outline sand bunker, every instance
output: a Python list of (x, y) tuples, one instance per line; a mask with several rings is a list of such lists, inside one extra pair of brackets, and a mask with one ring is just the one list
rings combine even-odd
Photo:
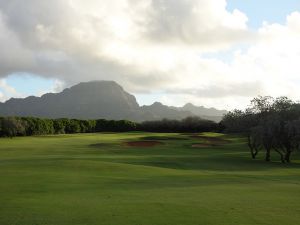
[(161, 145), (164, 143), (157, 141), (129, 141), (131, 142), (127, 142), (123, 143), (127, 146), (134, 147), (151, 147), (159, 145)]

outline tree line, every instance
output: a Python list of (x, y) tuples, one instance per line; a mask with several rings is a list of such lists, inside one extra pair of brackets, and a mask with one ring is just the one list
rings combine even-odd
[(117, 121), (113, 120), (106, 120), (102, 119), (94, 120), (84, 120), (61, 118), (63, 119), (48, 119), (29, 117), (0, 117), (0, 136), (3, 137), (26, 136), (40, 135), (57, 134), (89, 133), (106, 131), (109, 132), (120, 132), (136, 130), (137, 124), (133, 122), (125, 120), (121, 120)]
[(103, 132), (115, 132), (138, 131), (167, 132), (202, 132), (215, 131), (218, 126), (217, 123), (207, 120), (203, 120), (197, 117), (189, 117), (180, 121), (174, 120), (168, 120), (166, 119), (158, 121), (149, 121), (138, 123), (126, 120), (107, 120), (103, 119), (93, 120), (84, 120), (61, 118), (63, 119), (48, 119), (29, 117), (0, 117), (0, 137), (30, 136), (37, 135), (62, 134), (84, 133)]
[(260, 96), (251, 100), (251, 104), (244, 110), (234, 110), (226, 114), (219, 124), (209, 120), (205, 120), (198, 117), (190, 117), (180, 120), (170, 120), (166, 119), (154, 121), (148, 121), (137, 123), (126, 120), (107, 120), (103, 119), (93, 120), (65, 119), (67, 118), (57, 119), (48, 119), (29, 117), (0, 117), (0, 137), (28, 136), (37, 135), (60, 134), (104, 132), (148, 131), (151, 132), (201, 132), (222, 131), (228, 133), (239, 133), (244, 134), (247, 138), (247, 143), (249, 147), (252, 158), (255, 159), (260, 152), (264, 152), (266, 161), (270, 161), (272, 151), (278, 154), (282, 162), (290, 162), (292, 153), (300, 149), (300, 103), (295, 102), (285, 97), (273, 98), (269, 96)]
[(290, 162), (292, 153), (300, 149), (300, 104), (291, 100), (286, 97), (273, 98), (269, 96), (260, 96), (253, 99), (249, 107), (244, 110), (234, 110), (225, 115), (220, 123), (225, 132), (232, 133), (241, 133), (247, 136), (247, 144), (248, 144), (252, 158), (255, 159), (259, 153), (259, 152), (264, 151), (266, 161), (271, 161), (271, 151), (276, 152), (279, 156), (282, 163)]
[(207, 132), (218, 131), (219, 127), (219, 126), (216, 122), (199, 118), (200, 117), (187, 117), (187, 118), (180, 120), (172, 120), (166, 119), (154, 121), (147, 121), (143, 122), (138, 126), (140, 130), (144, 131), (155, 132), (192, 132), (190, 133), (197, 132)]

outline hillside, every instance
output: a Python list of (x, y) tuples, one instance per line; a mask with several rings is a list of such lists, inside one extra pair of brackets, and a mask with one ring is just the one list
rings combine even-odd
[(90, 81), (92, 82), (81, 83), (66, 89), (59, 93), (49, 93), (39, 97), (32, 96), (25, 98), (13, 98), (5, 102), (0, 104), (0, 116), (28, 116), (52, 118), (64, 118), (93, 119), (100, 118), (119, 120), (120, 119), (127, 119), (135, 121), (153, 120), (157, 120), (165, 118), (172, 119), (182, 119), (189, 116), (199, 116), (203, 118), (218, 121), (226, 111), (212, 109), (208, 109), (204, 107), (198, 107), (191, 104), (187, 104), (182, 107), (170, 107), (157, 102), (149, 106), (144, 106), (140, 107), (135, 97), (127, 92), (118, 84), (112, 81)]

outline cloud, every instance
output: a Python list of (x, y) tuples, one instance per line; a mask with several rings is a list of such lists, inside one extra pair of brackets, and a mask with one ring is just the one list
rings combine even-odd
[(227, 46), (233, 42), (238, 41), (242, 38), (244, 38), (249, 34), (246, 23), (248, 19), (245, 14), (236, 9), (231, 13), (225, 10), (226, 6), (226, 1), (215, 0), (207, 1), (186, 1), (188, 0), (180, 1), (156, 0), (157, 1), (152, 1), (151, 8), (152, 9), (150, 18), (148, 34), (152, 38), (157, 41), (162, 41), (166, 44), (171, 43), (181, 44), (179, 43), (190, 44), (194, 44), (194, 47), (200, 46), (205, 49), (213, 47), (223, 46)]
[[(289, 15), (286, 24), (264, 24), (258, 31), (250, 31), (247, 26), (248, 17), (238, 9), (228, 12), (225, 0), (182, 0), (178, 1), (160, 0), (71, 0), (67, 1), (13, 0), (8, 1), (0, 0), (0, 77), (4, 78), (13, 73), (24, 72), (55, 79), (67, 86), (81, 81), (96, 80), (116, 80), (129, 91), (136, 93), (164, 92), (162, 99), (170, 99), (176, 95), (180, 99), (197, 102), (201, 99), (200, 104), (209, 104), (220, 107), (228, 107), (229, 103), (235, 105), (241, 105), (257, 94), (287, 95), (296, 98), (296, 91), (300, 84), (298, 73), (299, 69), (300, 49), (299, 39), (300, 31), (300, 14), (296, 12)], [(231, 58), (227, 61), (217, 58), (205, 58), (206, 53), (220, 54), (220, 52), (228, 52)]]
[(5, 101), (5, 97), (3, 93), (1, 91), (0, 93), (0, 102)]
[(262, 85), (257, 81), (253, 82), (245, 83), (239, 83), (223, 85), (220, 86), (214, 85), (199, 88), (191, 89), (179, 89), (166, 91), (166, 93), (173, 94), (178, 94), (185, 93), (185, 95), (191, 95), (196, 97), (209, 98), (215, 98), (234, 97), (238, 96), (241, 97), (245, 97), (254, 96), (260, 93), (262, 88)]
[(149, 0), (139, 1), (129, 0), (91, 1), (87, 2), (82, 0), (62, 1), (44, 1), (32, 0), (28, 1), (12, 0), (12, 1), (0, 1), (2, 33), (6, 35), (1, 43), (3, 47), (8, 46), (17, 46), (11, 51), (7, 51), (3, 60), (19, 58), (15, 63), (11, 62), (9, 67), (0, 71), (0, 76), (6, 76), (10, 73), (22, 71), (34, 73), (43, 76), (56, 76), (61, 79), (76, 82), (83, 79), (90, 79), (111, 77), (122, 80), (122, 77), (139, 76), (146, 76), (169, 69), (180, 54), (184, 53), (187, 49), (192, 51), (196, 48), (202, 51), (213, 50), (224, 46), (228, 46), (240, 36), (245, 35), (247, 19), (245, 15), (237, 11), (230, 13), (225, 10), (226, 2), (218, 0), (193, 0), (177, 1)]
[(246, 52), (236, 52), (232, 65), (232, 74), (236, 74), (240, 73), (244, 81), (254, 80), (258, 80), (262, 83), (267, 94), (278, 96), (279, 95), (287, 95), (294, 98), (297, 98), (297, 94), (300, 84), (300, 75), (299, 77), (300, 66), (299, 62), (300, 58), (300, 45), (299, 41), (300, 35), (300, 12), (294, 12), (287, 16), (286, 24), (283, 25), (279, 24), (271, 24), (265, 23), (258, 31), (258, 40), (254, 44), (250, 46)]
[(22, 94), (17, 92), (15, 89), (15, 88), (12, 87), (8, 84), (7, 83), (5, 79), (0, 79), (0, 102), (3, 102), (7, 100), (12, 97), (23, 97), (23, 95)]
[[(23, 79), (19, 81), (17, 77), (17, 76), (6, 78), (4, 78), (0, 79), (0, 102), (4, 102), (9, 99), (13, 97), (16, 98), (23, 98), (29, 96), (27, 95), (42, 96), (43, 94), (50, 93), (56, 93), (62, 91), (64, 87), (65, 86), (63, 82), (59, 80), (54, 80), (46, 81), (42, 79), (39, 79), (35, 77), (31, 77), (30, 75), (23, 74)], [(11, 84), (14, 84), (14, 80), (18, 80), (20, 86), (22, 83), (25, 85), (31, 84), (35, 86), (34, 87), (30, 87), (29, 91), (24, 88), (21, 90), (12, 86)], [(50, 84), (49, 87), (46, 83)], [(44, 86), (43, 88), (38, 85)]]
[(62, 81), (58, 80), (54, 80), (52, 85), (48, 88), (50, 89), (39, 90), (37, 91), (36, 96), (41, 96), (47, 93), (56, 93), (61, 92), (64, 88), (65, 84)]

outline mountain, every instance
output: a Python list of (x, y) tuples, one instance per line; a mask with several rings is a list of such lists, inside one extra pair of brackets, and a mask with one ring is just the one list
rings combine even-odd
[(195, 116), (194, 114), (188, 111), (174, 109), (173, 107), (166, 106), (159, 102), (156, 102), (149, 106), (143, 106), (141, 107), (142, 115), (148, 115), (148, 117), (144, 120), (159, 120), (164, 118), (173, 119), (183, 119), (190, 116)]
[(39, 97), (32, 96), (25, 98), (12, 98), (4, 103), (0, 103), (0, 116), (29, 116), (49, 118), (67, 118), (90, 119), (96, 119), (100, 118), (120, 120), (121, 119), (127, 119), (135, 121), (153, 120), (157, 120), (165, 118), (172, 119), (182, 119), (189, 116), (200, 116), (207, 119), (218, 120), (220, 116), (227, 111), (217, 110), (213, 108), (209, 109), (188, 104), (182, 107), (170, 107), (157, 102), (149, 106), (144, 106), (140, 107), (135, 97), (127, 92), (118, 84), (112, 81), (90, 81), (92, 82), (81, 83), (66, 89), (59, 93), (49, 93)]
[(42, 97), (35, 97), (31, 96), (24, 99), (18, 99), (12, 98), (0, 106), (0, 115), (31, 116), (39, 117), (56, 118), (62, 117), (83, 119), (90, 118), (99, 118), (116, 119), (131, 118), (132, 114), (139, 110), (139, 106), (134, 96), (124, 91), (122, 87), (115, 82), (109, 81), (92, 81), (94, 82), (82, 83), (66, 89), (63, 92), (55, 94), (52, 93), (43, 95)]
[(192, 113), (197, 116), (201, 117), (201, 118), (215, 121), (219, 122), (222, 119), (223, 115), (227, 113), (229, 111), (224, 110), (220, 110), (213, 108), (206, 108), (202, 106), (196, 106), (190, 103), (186, 103), (183, 107), (172, 107), (180, 111), (187, 111)]

